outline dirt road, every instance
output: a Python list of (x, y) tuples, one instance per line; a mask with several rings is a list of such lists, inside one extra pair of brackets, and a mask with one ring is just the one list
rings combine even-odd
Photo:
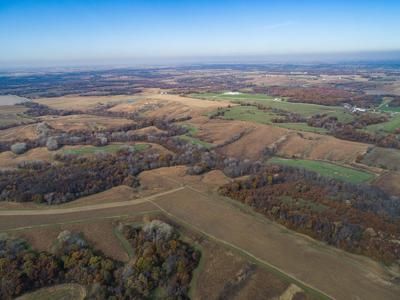
[(388, 282), (389, 277), (383, 268), (378, 264), (366, 258), (352, 255), (337, 249), (322, 244), (302, 235), (296, 234), (249, 211), (245, 208), (240, 208), (233, 202), (218, 196), (205, 194), (193, 188), (183, 186), (148, 197), (134, 200), (69, 208), (58, 208), (43, 210), (0, 211), (0, 230), (6, 230), (50, 224), (58, 224), (60, 220), (69, 221), (93, 218), (104, 218), (156, 211), (161, 211), (177, 221), (232, 249), (236, 250), (252, 259), (256, 262), (287, 275), (305, 285), (337, 299), (399, 299), (400, 293), (399, 286)]

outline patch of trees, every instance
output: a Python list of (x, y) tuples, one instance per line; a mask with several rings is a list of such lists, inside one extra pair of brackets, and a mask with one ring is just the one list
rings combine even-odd
[[(180, 240), (178, 235), (170, 225), (158, 220), (153, 220), (152, 222), (145, 224), (141, 229), (133, 226), (123, 226), (123, 233), (125, 237), (133, 247), (135, 253), (135, 257), (129, 267), (121, 272), (121, 277), (126, 274), (130, 274), (132, 281), (125, 288), (126, 291), (131, 287), (139, 291), (139, 296), (147, 298), (158, 287), (163, 289), (166, 294), (166, 298), (171, 297), (174, 299), (189, 299), (188, 294), (192, 273), (198, 264), (200, 257), (200, 253), (185, 243)], [(126, 294), (126, 297), (131, 298), (136, 294)]]
[(242, 202), (252, 207), (269, 218), (299, 232), (304, 233), (327, 243), (351, 252), (365, 255), (389, 264), (399, 261), (400, 257), (400, 206), (397, 199), (390, 199), (381, 191), (372, 187), (356, 186), (325, 179), (312, 172), (290, 168), (274, 166), (270, 166), (247, 180), (234, 182), (221, 187), (220, 192), (224, 195)]
[(178, 162), (170, 155), (161, 155), (152, 151), (148, 151), (145, 153), (133, 152), (128, 149), (122, 149), (117, 155), (99, 154), (91, 158), (80, 157), (75, 155), (59, 155), (55, 157), (63, 162), (62, 164), (44, 166), (40, 168), (26, 168), (13, 171), (0, 173), (0, 200), (23, 202), (35, 201), (50, 204), (57, 204), (71, 201), (77, 198), (100, 192), (122, 184), (130, 185), (136, 187), (139, 183), (135, 176), (142, 171), (156, 168), (169, 166)]
[(400, 141), (395, 134), (385, 134), (387, 135), (371, 133), (357, 130), (357, 129), (350, 125), (346, 125), (342, 127), (336, 128), (332, 131), (333, 136), (342, 139), (359, 142), (367, 143), (376, 145), (382, 147), (389, 148), (393, 148), (400, 149)]
[(253, 88), (254, 92), (259, 93), (263, 93), (277, 97), (287, 98), (291, 102), (309, 103), (327, 105), (338, 105), (343, 104), (347, 102), (352, 102), (349, 100), (353, 98), (357, 95), (355, 93), (331, 87), (293, 87), (273, 86), (271, 87), (257, 87)]
[(28, 101), (23, 102), (19, 105), (22, 105), (28, 108), (25, 112), (25, 114), (29, 116), (36, 117), (51, 115), (63, 116), (77, 114), (81, 114), (84, 112), (73, 110), (59, 110), (53, 109), (46, 105), (40, 104), (36, 102)]
[(188, 299), (188, 291), (192, 273), (199, 261), (200, 253), (196, 251), (188, 244), (182, 242), (174, 228), (167, 224), (157, 220), (140, 227), (123, 226), (124, 235), (128, 238), (135, 251), (135, 256), (129, 263), (124, 264), (107, 257), (90, 246), (82, 235), (65, 231), (60, 233), (51, 253), (43, 251), (39, 252), (32, 250), (25, 241), (5, 236), (0, 236), (0, 299), (12, 299), (24, 293), (40, 288), (62, 283), (77, 283), (85, 286), (88, 292), (87, 299), (149, 299), (156, 288), (162, 288), (165, 292), (167, 299)]
[(287, 98), (288, 102), (307, 103), (332, 106), (348, 103), (360, 107), (377, 107), (387, 95), (372, 95), (366, 94), (359, 89), (346, 90), (342, 88), (327, 86), (329, 87), (300, 87), (296, 86), (294, 87), (273, 86), (269, 87), (254, 87), (253, 90), (256, 93), (263, 93), (277, 97)]
[(338, 121), (336, 117), (325, 114), (318, 114), (314, 115), (307, 120), (308, 126), (317, 127), (328, 129), (331, 135), (341, 139), (365, 143), (372, 144), (382, 147), (400, 149), (400, 141), (395, 134), (381, 134), (358, 130), (372, 124), (377, 124), (388, 121), (387, 115), (367, 113), (358, 115), (353, 121), (347, 124), (344, 124)]

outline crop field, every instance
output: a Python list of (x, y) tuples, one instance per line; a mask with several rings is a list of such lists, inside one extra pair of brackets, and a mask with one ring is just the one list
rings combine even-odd
[(272, 119), (280, 117), (278, 115), (271, 112), (265, 112), (253, 106), (236, 106), (226, 110), (224, 115), (221, 119), (232, 120), (250, 121), (265, 124), (272, 124)]
[(313, 171), (323, 176), (348, 182), (355, 183), (360, 183), (372, 180), (375, 176), (373, 174), (361, 171), (346, 167), (344, 167), (326, 162), (318, 161), (295, 159), (287, 159), (275, 157), (268, 160), (268, 163), (272, 164), (276, 164), (290, 166), (299, 168), (303, 168), (307, 170)]
[(13, 140), (17, 138), (22, 139), (29, 139), (31, 140), (36, 138), (37, 136), (36, 128), (36, 124), (29, 124), (27, 125), (21, 125), (16, 127), (12, 127), (7, 129), (0, 130), (0, 141), (4, 141)]
[(238, 120), (243, 121), (254, 122), (262, 124), (278, 126), (279, 127), (301, 131), (311, 132), (323, 134), (327, 132), (327, 130), (323, 128), (312, 127), (307, 125), (306, 123), (274, 123), (272, 119), (280, 118), (279, 115), (269, 111), (265, 111), (261, 110), (256, 107), (252, 106), (237, 106), (226, 109), (224, 115), (219, 118), (229, 120)]
[[(53, 215), (50, 211), (38, 211), (38, 215), (29, 215), (19, 218), (12, 216), (1, 216), (0, 221), (0, 229), (7, 231), (14, 228), (27, 228), (41, 226), (45, 224), (77, 224), (85, 220), (95, 220), (103, 218), (117, 218), (144, 213), (148, 214), (157, 211), (163, 212), (169, 217), (183, 225), (200, 233), (249, 259), (258, 266), (265, 269), (281, 278), (297, 285), (307, 292), (320, 298), (327, 299), (302, 283), (306, 282), (337, 298), (342, 298), (349, 294), (356, 295), (363, 299), (376, 299), (381, 296), (387, 299), (396, 299), (396, 289), (387, 286), (382, 276), (383, 272), (380, 265), (367, 259), (352, 255), (324, 245), (289, 231), (277, 225), (254, 213), (249, 209), (231, 200), (211, 194), (206, 194), (190, 187), (174, 189), (171, 193), (161, 194), (150, 199), (145, 203), (132, 204), (120, 207), (118, 203), (111, 203), (109, 208), (90, 210), (90, 205), (74, 213), (61, 213)], [(323, 275), (327, 273), (337, 275), (328, 279)], [(311, 246), (318, 243), (319, 247)], [(369, 277), (372, 273), (376, 277)], [(299, 280), (294, 280), (292, 276)]]
[(115, 153), (123, 149), (127, 148), (131, 151), (142, 151), (147, 149), (151, 146), (147, 144), (137, 144), (133, 145), (121, 144), (111, 144), (109, 145), (97, 147), (93, 146), (74, 146), (66, 147), (66, 149), (62, 149), (60, 152), (63, 154), (82, 155), (90, 155), (98, 153)]
[(100, 105), (124, 103), (128, 103), (137, 99), (137, 95), (128, 95), (106, 96), (69, 96), (58, 97), (46, 98), (41, 98), (34, 101), (55, 109), (65, 109), (67, 110), (72, 108), (85, 111), (85, 110), (94, 108)]
[[(159, 242), (159, 234), (176, 238), (168, 225), (155, 222), (139, 233), (123, 225), (146, 224), (155, 219), (171, 224), (190, 247), (191, 259), (159, 264), (179, 271), (170, 278), (185, 281), (185, 288), (175, 288), (181, 281), (164, 281), (144, 296), (150, 298), (176, 297), (182, 291), (192, 299), (314, 300), (327, 299), (399, 300), (400, 291), (400, 232), (397, 225), (400, 194), (400, 107), (389, 107), (400, 102), (399, 90), (393, 94), (389, 85), (400, 82), (395, 69), (372, 65), (356, 71), (355, 66), (307, 65), (205, 65), (191, 66), (91, 71), (73, 71), (34, 75), (6, 75), (7, 79), (0, 78), (0, 86), (8, 86), (4, 94), (17, 94), (32, 98), (31, 104), (0, 104), (0, 167), (0, 236), (9, 239), (14, 252), (14, 239), (25, 239), (32, 251), (58, 252), (55, 246), (69, 247), (58, 236), (65, 230), (81, 235), (102, 256), (139, 269), (156, 266), (160, 260), (146, 244), (146, 259), (139, 259), (136, 244), (147, 239)], [(74, 279), (72, 284), (63, 279), (47, 282), (42, 290), (30, 280), (28, 289), (13, 292), (14, 296), (30, 291), (21, 300), (91, 298), (93, 290), (89, 280)], [(127, 288), (126, 298), (143, 286), (139, 283)], [(115, 272), (120, 284), (127, 278), (124, 272)], [(109, 294), (118, 293), (125, 290), (108, 288)], [(0, 299), (8, 285), (0, 287)], [(165, 248), (175, 248), (175, 241)]]
[(107, 129), (111, 129), (120, 126), (128, 125), (134, 123), (132, 120), (125, 119), (121, 118), (105, 117), (101, 116), (87, 115), (79, 114), (81, 115), (71, 115), (54, 118), (53, 117), (45, 118), (45, 121), (53, 128), (65, 131), (80, 130), (88, 130), (95, 131)]
[(297, 113), (303, 116), (308, 117), (317, 114), (326, 114), (330, 116), (334, 116), (338, 118), (338, 120), (345, 123), (350, 121), (354, 118), (350, 113), (346, 112), (343, 107), (331, 106), (318, 105), (314, 104), (296, 103), (286, 101), (268, 96), (269, 95), (255, 94), (249, 94), (229, 95), (221, 93), (219, 94), (213, 94), (210, 93), (206, 94), (200, 94), (192, 95), (193, 97), (197, 97), (202, 99), (225, 100), (245, 102), (259, 102), (265, 105), (270, 107), (284, 110)]
[(327, 130), (324, 128), (314, 127), (310, 126), (305, 123), (277, 123), (276, 125), (280, 127), (295, 130), (300, 131), (311, 132), (316, 133), (323, 134), (327, 133)]
[[(196, 192), (194, 189), (187, 188), (174, 193), (158, 198), (153, 202), (171, 217), (179, 222), (204, 233), (213, 240), (221, 242), (233, 250), (238, 251), (252, 259), (254, 263), (268, 269), (273, 273), (285, 278), (285, 272), (318, 288), (338, 299), (345, 299), (350, 294), (361, 299), (376, 299), (381, 296), (387, 299), (396, 299), (397, 292), (395, 287), (390, 288), (376, 277), (371, 278), (369, 272), (382, 279), (381, 266), (369, 260), (340, 251), (318, 243), (318, 246), (312, 246), (315, 242), (300, 235), (294, 234), (268, 221), (263, 217), (259, 218), (257, 214), (253, 215), (242, 205), (223, 200), (218, 197)], [(300, 287), (312, 292), (298, 282)], [(268, 264), (278, 267), (280, 271)], [(326, 278), (327, 273), (333, 275)], [(325, 298), (320, 293), (319, 298)], [(236, 204), (241, 206), (239, 210)]]

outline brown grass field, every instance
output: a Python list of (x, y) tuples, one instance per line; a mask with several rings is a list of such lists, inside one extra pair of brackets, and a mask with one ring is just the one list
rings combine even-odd
[(338, 299), (396, 299), (400, 291), (399, 287), (389, 282), (389, 276), (379, 264), (360, 256), (355, 256), (317, 242), (301, 235), (295, 234), (277, 225), (239, 210), (225, 201), (217, 201), (218, 197), (210, 197), (189, 189), (170, 194), (153, 201), (163, 210), (178, 220), (235, 249), (242, 249), (252, 257), (256, 257), (258, 262), (268, 262), (283, 272), (311, 285)]
[(15, 299), (19, 300), (75, 300), (80, 300), (84, 299), (86, 295), (86, 291), (84, 287), (80, 285), (76, 284), (60, 284), (55, 286), (40, 289), (34, 292), (26, 294)]
[(140, 179), (142, 189), (147, 190), (162, 190), (174, 188), (180, 185), (188, 184), (206, 192), (215, 191), (221, 186), (229, 182), (231, 180), (220, 171), (216, 170), (208, 172), (199, 176), (191, 175), (186, 174), (187, 166), (177, 166), (175, 167), (171, 167), (161, 168), (143, 172), (139, 176), (139, 181)]
[(37, 125), (35, 124), (31, 124), (29, 125), (22, 125), (2, 130), (0, 130), (0, 141), (8, 141), (16, 139), (22, 139), (20, 140), (27, 139), (35, 139), (37, 136), (36, 129)]
[(373, 183), (374, 185), (378, 186), (390, 194), (400, 197), (400, 172), (390, 171), (377, 178)]
[(389, 282), (389, 275), (380, 265), (364, 257), (352, 255), (334, 248), (315, 241), (305, 236), (293, 233), (280, 226), (273, 223), (230, 200), (209, 193), (205, 194), (187, 186), (170, 193), (151, 198), (147, 202), (134, 204), (127, 206), (111, 206), (103, 209), (97, 208), (92, 210), (89, 205), (73, 213), (65, 213), (40, 215), (46, 211), (36, 215), (26, 215), (22, 218), (17, 218), (13, 215), (0, 217), (0, 229), (7, 231), (14, 229), (24, 230), (28, 228), (50, 224), (81, 222), (85, 220), (95, 220), (105, 218), (120, 218), (157, 211), (161, 211), (179, 223), (234, 251), (240, 253), (261, 267), (269, 269), (274, 273), (279, 268), (281, 274), (286, 274), (299, 280), (300, 285), (304, 282), (338, 299), (398, 299), (399, 287)]
[(0, 153), (0, 169), (8, 169), (17, 168), (18, 164), (24, 161), (30, 161), (39, 160), (49, 162), (53, 162), (53, 152), (49, 151), (44, 147), (39, 147), (30, 150), (22, 154), (18, 155), (15, 154), (10, 151)]
[(303, 132), (301, 133), (291, 130), (268, 125), (254, 124), (248, 122), (232, 121), (211, 120), (206, 124), (200, 124), (198, 136), (211, 141), (215, 144), (221, 144), (227, 141), (233, 136), (243, 132), (247, 132), (240, 139), (223, 147), (220, 151), (228, 155), (236, 157), (254, 159), (260, 159), (265, 148), (268, 147), (272, 148), (276, 147), (278, 151), (277, 154), (287, 157), (296, 157), (310, 159), (327, 160), (335, 162), (341, 162), (350, 163), (354, 162), (357, 156), (366, 152), (369, 146), (368, 144), (354, 142), (342, 140), (329, 136)]
[(69, 116), (53, 117), (49, 117), (43, 118), (49, 125), (56, 129), (65, 131), (80, 130), (87, 130), (92, 131), (108, 129), (112, 129), (117, 127), (134, 123), (134, 121), (126, 119), (119, 118), (105, 117), (89, 115), (67, 115)]
[(113, 104), (130, 101), (128, 100), (137, 99), (137, 95), (127, 95), (105, 96), (77, 96), (72, 95), (68, 96), (60, 97), (45, 98), (35, 99), (35, 102), (45, 105), (55, 109), (59, 109), (68, 110), (72, 108), (85, 111), (85, 110), (92, 109), (100, 105), (109, 104)]

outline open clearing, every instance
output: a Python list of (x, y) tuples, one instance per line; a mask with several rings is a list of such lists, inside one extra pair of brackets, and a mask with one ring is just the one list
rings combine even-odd
[(262, 124), (272, 125), (276, 126), (300, 131), (313, 132), (323, 134), (327, 132), (327, 130), (323, 128), (312, 127), (307, 125), (306, 123), (274, 123), (273, 120), (281, 118), (279, 115), (269, 111), (265, 111), (261, 110), (256, 107), (252, 106), (234, 106), (234, 107), (226, 109), (225, 114), (219, 118), (229, 120), (238, 120), (243, 121), (254, 122)]
[[(241, 132), (247, 132), (238, 140), (236, 140), (221, 149), (222, 152), (228, 155), (236, 157), (253, 159), (257, 160), (263, 158), (263, 152), (266, 147), (272, 148), (276, 148), (278, 155), (286, 157), (293, 157), (314, 160), (326, 160), (334, 162), (351, 163), (355, 161), (358, 155), (364, 154), (370, 145), (361, 143), (342, 140), (329, 136), (312, 133), (302, 133), (274, 126), (257, 124), (250, 124), (243, 122), (235, 123), (231, 121), (211, 120), (209, 124), (204, 125), (205, 131), (203, 135), (203, 125), (199, 126), (200, 132), (197, 136), (203, 137), (206, 134), (210, 134), (209, 139), (213, 140), (217, 138), (221, 140), (224, 133), (224, 142)], [(213, 133), (214, 127), (217, 130)]]
[(26, 294), (15, 299), (18, 300), (70, 300), (72, 299), (77, 300), (81, 300), (85, 298), (86, 292), (85, 288), (83, 286), (76, 284), (61, 284), (54, 286), (40, 289), (34, 292)]
[(15, 105), (0, 105), (0, 127), (5, 126), (14, 126), (32, 123), (35, 121), (31, 118), (27, 116), (23, 115), (23, 114), (27, 109), (26, 107)]
[(35, 124), (32, 124), (28, 125), (22, 125), (15, 127), (7, 128), (9, 129), (0, 130), (0, 141), (8, 141), (18, 139), (18, 140), (22, 140), (26, 139), (31, 140), (35, 139), (37, 136), (36, 127), (38, 126)]
[(106, 129), (111, 130), (120, 126), (129, 125), (135, 123), (134, 121), (126, 119), (120, 118), (106, 117), (90, 115), (85, 115), (82, 114), (78, 115), (72, 115), (57, 117), (49, 117), (43, 118), (51, 127), (68, 132), (75, 130), (84, 130), (93, 131), (104, 130)]
[[(126, 216), (157, 211), (162, 211), (175, 220), (240, 253), (248, 257), (258, 264), (282, 276), (286, 274), (298, 279), (300, 286), (305, 282), (338, 299), (398, 299), (399, 287), (389, 282), (389, 277), (383, 268), (378, 264), (366, 258), (349, 254), (342, 251), (315, 241), (302, 235), (293, 233), (273, 223), (241, 206), (236, 202), (215, 195), (211, 197), (189, 187), (181, 187), (159, 195), (143, 199), (144, 202), (119, 202), (104, 206), (89, 206), (83, 207), (78, 210), (64, 209), (52, 209), (58, 213), (54, 215), (50, 210), (40, 211), (1, 211), (0, 228), (6, 231), (13, 229), (65, 222), (78, 222), (83, 219), (91, 219)], [(16, 218), (14, 214), (23, 214), (24, 218)]]
[(176, 193), (167, 195), (154, 201), (164, 211), (184, 223), (205, 233), (210, 237), (232, 248), (245, 250), (247, 254), (264, 262), (268, 262), (282, 271), (327, 293), (338, 299), (397, 299), (399, 291), (398, 287), (384, 280), (384, 271), (380, 265), (368, 259), (352, 255), (324, 245), (298, 234), (293, 234), (288, 231), (284, 235), (285, 229), (265, 220), (243, 212), (223, 201), (216, 201), (218, 197), (210, 198), (191, 189), (187, 189)]
[(123, 102), (130, 102), (135, 101), (139, 97), (136, 95), (118, 95), (114, 96), (69, 96), (59, 97), (45, 98), (35, 99), (34, 101), (44, 105), (46, 105), (54, 109), (69, 110), (72, 108), (78, 110), (86, 110), (95, 108), (101, 105), (110, 104), (115, 104)]
[(389, 121), (387, 122), (371, 125), (370, 125), (366, 127), (366, 131), (378, 133), (380, 132), (391, 133), (395, 133), (398, 128), (399, 130), (400, 126), (400, 114), (396, 114), (395, 116), (391, 117)]
[(297, 113), (303, 116), (308, 117), (317, 114), (324, 114), (337, 117), (339, 121), (343, 122), (347, 122), (352, 121), (353, 117), (350, 113), (346, 112), (343, 107), (333, 106), (328, 106), (312, 104), (298, 103), (289, 102), (263, 94), (245, 94), (233, 95), (221, 93), (207, 93), (203, 94), (194, 94), (190, 96), (202, 99), (239, 101), (242, 102), (259, 102), (263, 104), (272, 108), (280, 109)]
[(353, 183), (360, 183), (372, 180), (375, 176), (373, 174), (351, 168), (345, 167), (330, 163), (321, 161), (317, 161), (296, 159), (287, 159), (276, 157), (274, 157), (270, 159), (269, 158), (268, 163), (272, 164), (276, 164), (289, 166), (299, 168), (303, 168), (307, 170), (313, 171), (321, 175), (326, 177), (348, 182)]
[(151, 146), (150, 145), (142, 143), (138, 143), (133, 145), (123, 144), (111, 144), (104, 146), (97, 147), (93, 146), (86, 145), (82, 146), (74, 146), (64, 147), (61, 153), (65, 154), (82, 155), (92, 155), (98, 153), (115, 153), (123, 149), (128, 148), (132, 151), (142, 151), (147, 149)]
[(24, 161), (36, 161), (41, 160), (39, 161), (53, 162), (53, 153), (44, 147), (37, 147), (39, 148), (34, 148), (22, 154), (17, 155), (10, 151), (0, 152), (0, 168), (6, 169), (17, 168), (18, 164)]

